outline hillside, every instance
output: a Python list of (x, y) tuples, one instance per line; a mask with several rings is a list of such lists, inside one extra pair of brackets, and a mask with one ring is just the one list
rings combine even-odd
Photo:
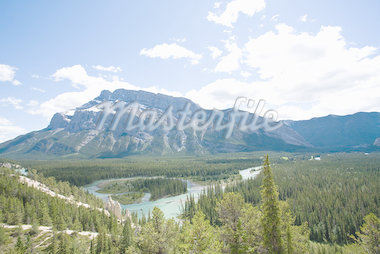
[(87, 252), (90, 241), (98, 236), (102, 232), (106, 232), (117, 234), (121, 231), (121, 226), (116, 217), (103, 208), (103, 202), (81, 189), (62, 182), (57, 182), (52, 178), (45, 178), (33, 172), (29, 172), (28, 177), (15, 174), (14, 169), (4, 168), (0, 167), (0, 253), (25, 253), (26, 250), (32, 249), (37, 253), (52, 253), (52, 248), (61, 248), (57, 245), (65, 245), (69, 249), (73, 248), (77, 251), (81, 250)]

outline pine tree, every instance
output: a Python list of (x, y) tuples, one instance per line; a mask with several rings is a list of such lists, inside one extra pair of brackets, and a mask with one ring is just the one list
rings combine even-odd
[(34, 234), (38, 234), (39, 232), (39, 222), (37, 218), (37, 216), (35, 213), (31, 216), (32, 224), (32, 229), (31, 233)]
[(72, 245), (71, 239), (67, 234), (63, 233), (61, 233), (58, 238), (60, 239), (59, 248), (59, 253), (65, 254), (69, 254), (70, 253), (70, 249), (71, 243)]
[(185, 223), (182, 230), (179, 241), (179, 248), (182, 253), (202, 253), (207, 254), (220, 253), (221, 251), (222, 244), (219, 240), (219, 235), (216, 229), (211, 226), (209, 221), (205, 219), (205, 215), (199, 211), (193, 216), (193, 222), (191, 225), (187, 220)]
[(50, 254), (54, 254), (58, 253), (58, 249), (59, 243), (57, 238), (57, 234), (54, 230), (52, 235), (50, 244), (49, 245), (46, 249), (46, 251)]
[(360, 238), (361, 242), (368, 253), (379, 254), (380, 252), (380, 220), (375, 214), (371, 213), (364, 218), (364, 223), (361, 227), (361, 233), (357, 232), (357, 234)]
[(78, 231), (82, 231), (83, 227), (82, 229), (82, 225), (79, 220), (77, 214), (74, 219), (73, 225), (72, 226), (73, 230)]
[(155, 207), (152, 213), (152, 218), (143, 226), (138, 240), (138, 244), (143, 253), (158, 253), (156, 254), (168, 253), (174, 247), (174, 243), (178, 232), (178, 228), (173, 219), (165, 220), (163, 212), (159, 208)]
[(90, 254), (95, 254), (95, 250), (93, 238), (90, 243)]
[(124, 223), (121, 240), (120, 241), (120, 251), (121, 253), (125, 253), (126, 249), (130, 246), (132, 245), (133, 230), (131, 224), (131, 222), (129, 218), (128, 217)]
[(240, 216), (238, 227), (238, 233), (242, 240), (241, 246), (240, 246), (239, 250), (242, 253), (261, 253), (262, 247), (261, 243), (262, 243), (261, 217), (262, 215), (258, 207), (255, 207), (250, 204), (246, 204), (242, 211), (241, 218)]
[(49, 209), (47, 203), (44, 201), (43, 201), (40, 206), (40, 214), (39, 218), (40, 220), (40, 224), (44, 226), (51, 226), (52, 222), (51, 218), (49, 214)]
[(8, 237), (4, 228), (1, 224), (0, 227), (0, 246), (1, 246), (6, 243), (6, 242), (8, 238)]
[(223, 225), (222, 230), (223, 228), (223, 234), (222, 232), (223, 240), (229, 245), (232, 254), (239, 253), (242, 244), (241, 233), (240, 235), (241, 229), (241, 224), (239, 227), (241, 213), (244, 206), (244, 201), (243, 197), (239, 194), (233, 193), (226, 193), (221, 201), (218, 205), (218, 209), (219, 218)]
[(98, 236), (97, 236), (96, 253), (102, 253), (106, 251), (107, 243), (106, 234), (104, 229), (101, 229), (99, 232)]
[(20, 236), (17, 239), (16, 245), (15, 246), (15, 250), (17, 254), (21, 254), (25, 253), (26, 249), (25, 250), (25, 246)]
[(264, 162), (263, 167), (263, 172), (264, 176), (261, 191), (262, 204), (261, 208), (263, 213), (261, 224), (262, 222), (263, 236), (263, 244), (266, 249), (271, 253), (283, 253), (283, 246), (281, 236), (281, 217), (280, 219), (281, 213), (279, 205), (279, 194), (273, 178), (273, 175), (268, 155), (267, 155)]
[(55, 227), (56, 225), (57, 230), (61, 231), (67, 229), (67, 226), (64, 218), (63, 215), (59, 215), (57, 219), (56, 223)]

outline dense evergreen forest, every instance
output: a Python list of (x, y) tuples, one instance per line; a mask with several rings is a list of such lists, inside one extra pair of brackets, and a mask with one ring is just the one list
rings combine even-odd
[[(110, 194), (119, 194), (129, 192), (141, 192), (139, 193), (147, 192), (151, 193), (150, 200), (156, 200), (163, 197), (175, 195), (182, 194), (187, 192), (187, 183), (179, 179), (155, 178), (148, 178), (144, 179), (136, 179), (120, 181), (112, 181), (96, 192)], [(113, 195), (114, 196), (117, 200), (117, 195)]]
[[(103, 227), (107, 227), (111, 232), (116, 223), (116, 218), (112, 216), (108, 216), (103, 212), (95, 208), (103, 208), (96, 206), (97, 202), (92, 202), (92, 209), (70, 203), (60, 198), (54, 197), (34, 188), (29, 187), (25, 184), (20, 182), (17, 175), (9, 175), (3, 168), (0, 177), (0, 208), (1, 222), (11, 225), (28, 224), (47, 226), (52, 226), (58, 230), (70, 229), (82, 231), (96, 231)], [(80, 200), (79, 196), (74, 196), (72, 200)], [(94, 200), (97, 198), (93, 197), (87, 200)], [(103, 204), (100, 200), (98, 204)]]
[[(148, 253), (209, 253), (352, 253), (379, 253), (380, 226), (379, 213), (379, 174), (380, 156), (376, 154), (366, 156), (362, 154), (321, 155), (322, 161), (304, 160), (309, 156), (299, 155), (278, 157), (271, 167), (268, 157), (259, 176), (253, 180), (235, 182), (226, 186), (212, 186), (196, 201), (194, 197), (189, 196), (183, 207), (182, 220), (165, 219), (161, 209), (155, 208), (149, 216), (138, 218), (135, 214), (123, 221), (118, 221), (115, 216), (102, 212), (102, 202), (81, 189), (66, 182), (58, 182), (52, 177), (46, 178), (31, 169), (28, 177), (42, 183), (61, 195), (70, 196), (74, 201), (91, 203), (90, 207), (80, 206), (61, 198), (47, 194), (20, 181), (18, 174), (14, 170), (0, 169), (0, 253), (97, 253)], [(141, 180), (137, 188), (147, 188), (148, 183)], [(258, 166), (257, 162), (248, 166)]]
[[(181, 224), (172, 219), (165, 219), (163, 214), (157, 207), (152, 211), (152, 215), (147, 218), (128, 217), (125, 221), (121, 222), (94, 209), (73, 206), (56, 197), (52, 197), (38, 190), (20, 183), (16, 175), (2, 169), (0, 180), (1, 219), (4, 224), (0, 228), (0, 250), (4, 253), (88, 253), (92, 254), (109, 253), (155, 253), (159, 254), (170, 253), (273, 253), (379, 253), (380, 220), (373, 212), (365, 216), (362, 225), (352, 238), (354, 242), (343, 246), (317, 243), (309, 241), (310, 231), (307, 221), (297, 226), (296, 217), (292, 212), (291, 203), (279, 199), (280, 194), (268, 159), (266, 158), (261, 176), (260, 201), (257, 205), (245, 202), (241, 193), (223, 192), (218, 188), (213, 192), (217, 199), (209, 199), (209, 194), (202, 197), (197, 205), (190, 197)], [(211, 200), (216, 201), (213, 207), (215, 218), (211, 223), (202, 206)], [(82, 229), (94, 232), (93, 236), (84, 236)], [(51, 231), (47, 231), (37, 225), (53, 226)], [(32, 223), (32, 228), (23, 228), (21, 224)], [(74, 229), (73, 233), (63, 229)], [(13, 229), (10, 225), (16, 225)]]
[(125, 159), (84, 160), (76, 161), (28, 161), (21, 163), (26, 167), (35, 169), (46, 177), (52, 176), (61, 181), (66, 181), (77, 186), (82, 186), (91, 183), (96, 180), (105, 179), (145, 176), (149, 177), (154, 176), (179, 177), (184, 177), (199, 181), (220, 180), (229, 178), (233, 174), (237, 174), (239, 170), (247, 168), (253, 165), (260, 165), (263, 160), (259, 158), (265, 153), (244, 153), (240, 154), (222, 155), (191, 157), (133, 157)]
[[(371, 155), (357, 154), (335, 154), (323, 156), (322, 161), (308, 160), (296, 160), (274, 165), (274, 178), (279, 187), (279, 194), (280, 200), (286, 200), (295, 216), (295, 225), (301, 225), (306, 222), (310, 230), (310, 239), (314, 241), (344, 244), (352, 242), (350, 235), (354, 235), (359, 230), (365, 216), (370, 213), (380, 216), (380, 158), (378, 154)], [(257, 178), (230, 185), (225, 188), (225, 192), (240, 193), (246, 202), (256, 205), (261, 202), (260, 188), (264, 176), (260, 174)], [(220, 187), (210, 188), (210, 189), (199, 198), (198, 205), (212, 223), (218, 225), (219, 221), (215, 207), (216, 203), (222, 198), (223, 192)], [(184, 210), (190, 213), (195, 203), (189, 198)]]
[(120, 204), (125, 205), (130, 204), (137, 203), (141, 202), (143, 197), (144, 197), (145, 193), (141, 192), (130, 192), (128, 193), (111, 195), (112, 199), (118, 201)]

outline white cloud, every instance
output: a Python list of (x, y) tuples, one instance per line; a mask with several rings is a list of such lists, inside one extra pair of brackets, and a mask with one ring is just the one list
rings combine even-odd
[(209, 49), (211, 53), (211, 57), (214, 59), (217, 58), (222, 55), (223, 52), (218, 48), (213, 46), (209, 46), (208, 49)]
[(177, 42), (179, 43), (183, 43), (187, 41), (188, 40), (184, 37), (180, 38), (174, 37), (169, 40)]
[(241, 94), (242, 88), (246, 87), (247, 91), (250, 87), (249, 84), (233, 79), (221, 79), (213, 82), (205, 86), (198, 90), (192, 90), (186, 93), (186, 97), (201, 105), (203, 107), (208, 109), (212, 109), (214, 108), (219, 109), (223, 109), (228, 108), (233, 106), (234, 99), (239, 96), (245, 95), (246, 94)]
[(39, 105), (39, 102), (36, 100), (30, 100), (27, 105), (27, 106), (31, 107), (35, 107)]
[(226, 26), (232, 28), (234, 23), (236, 22), (238, 18), (240, 13), (242, 13), (248, 16), (252, 16), (256, 13), (264, 9), (265, 7), (265, 0), (233, 0), (227, 4), (226, 9), (221, 13), (213, 12), (209, 12), (207, 18), (209, 21)]
[(23, 107), (19, 104), (23, 101), (21, 99), (17, 99), (13, 97), (9, 97), (5, 98), (1, 98), (0, 100), (0, 104), (4, 106), (12, 106), (16, 109), (23, 109)]
[(260, 80), (253, 82), (245, 82), (235, 79), (220, 79), (206, 85), (199, 90), (192, 90), (186, 95), (201, 105), (223, 108), (231, 107), (236, 96), (247, 96), (254, 99), (265, 99), (274, 108), (278, 110), (281, 118), (286, 119), (304, 119), (331, 114), (341, 115), (354, 113), (360, 111), (380, 111), (380, 57), (376, 48), (368, 46), (362, 47), (351, 47), (342, 36), (340, 27), (322, 27), (318, 33), (314, 34), (296, 32), (292, 27), (280, 23), (274, 31), (270, 31), (256, 38), (251, 38), (245, 45), (241, 63), (259, 75)]
[(277, 14), (271, 17), (271, 21), (278, 22), (280, 15)]
[(220, 2), (215, 2), (213, 8), (216, 9), (220, 8), (220, 7), (222, 3)]
[[(315, 34), (298, 32), (293, 28), (284, 24), (278, 24), (275, 30), (267, 32), (255, 38), (250, 38), (242, 48), (238, 47), (232, 37), (225, 42), (228, 53), (221, 57), (215, 70), (226, 72), (239, 71), (242, 81), (236, 78), (220, 79), (205, 85), (200, 89), (189, 91), (184, 95), (204, 107), (221, 109), (233, 106), (234, 100), (239, 96), (245, 96), (255, 99), (265, 99), (268, 103), (268, 107), (276, 109), (282, 119), (303, 119), (330, 114), (347, 114), (359, 111), (380, 111), (380, 57), (376, 48), (367, 46), (363, 47), (355, 47), (348, 44), (342, 36), (340, 27), (323, 27)], [(82, 66), (77, 65), (58, 69), (52, 76), (57, 81), (69, 80), (82, 90), (61, 94), (51, 100), (40, 103), (33, 112), (49, 118), (56, 112), (63, 112), (81, 105), (98, 96), (102, 90), (106, 89), (112, 91), (118, 88), (159, 92), (176, 96), (181, 96), (181, 94), (164, 90), (160, 90), (154, 87), (143, 89), (115, 78), (111, 80), (100, 77), (90, 76)], [(155, 57), (163, 57), (152, 49), (143, 51)], [(251, 74), (259, 79), (253, 82), (243, 80)], [(171, 54), (167, 53), (164, 58), (174, 58)]]
[(140, 51), (140, 55), (143, 55), (152, 58), (171, 59), (169, 58), (175, 59), (186, 58), (190, 59), (192, 64), (198, 64), (200, 60), (202, 57), (202, 55), (194, 53), (194, 52), (183, 47), (175, 43), (167, 44), (168, 43), (165, 43), (154, 46), (153, 48), (149, 49), (144, 48)]
[(245, 71), (241, 71), (240, 74), (242, 76), (245, 78), (247, 78), (251, 76), (252, 74), (249, 72)]
[(81, 91), (75, 92), (65, 92), (47, 101), (40, 103), (39, 107), (35, 109), (29, 110), (29, 113), (41, 115), (48, 119), (50, 119), (54, 113), (67, 111), (68, 110), (79, 106), (93, 99), (98, 96), (102, 90), (115, 90), (116, 88), (123, 87), (127, 89), (136, 89), (136, 87), (124, 82), (116, 80), (108, 81), (101, 77), (97, 77), (89, 76), (84, 68), (80, 65), (76, 65), (69, 67), (65, 67), (57, 70), (51, 77), (57, 82), (67, 80), (71, 81), (73, 86), (81, 89)]
[(35, 87), (30, 88), (35, 91), (42, 92), (40, 93), (44, 93), (47, 92), (43, 89)]
[(240, 67), (240, 61), (242, 56), (242, 52), (241, 50), (236, 43), (232, 40), (227, 40), (225, 43), (225, 47), (229, 53), (227, 55), (223, 56), (216, 66), (214, 70), (216, 72), (222, 72), (231, 73), (234, 71), (238, 70)]
[(0, 82), (10, 82), (14, 85), (16, 86), (21, 85), (21, 84), (22, 83), (15, 79), (15, 74), (17, 69), (18, 68), (3, 64), (0, 64)]
[(298, 19), (302, 22), (307, 22), (308, 20), (308, 15), (306, 14), (302, 16)]
[(95, 65), (91, 67), (97, 70), (111, 72), (115, 73), (120, 72), (123, 70), (119, 67), (112, 66), (112, 65), (107, 67), (100, 65)]
[(37, 79), (39, 79), (41, 77), (37, 74), (32, 74), (32, 78)]
[(21, 82), (17, 80), (13, 80), (12, 83), (13, 85), (17, 86), (21, 85)]
[(25, 132), (27, 131), (23, 128), (18, 126), (15, 126), (12, 122), (5, 118), (0, 117), (0, 143), (6, 141), (15, 137), (21, 134), (27, 133)]
[(108, 90), (112, 92), (116, 89), (121, 88), (135, 90), (143, 90), (158, 93), (168, 94), (174, 96), (181, 96), (181, 93), (172, 92), (154, 87), (144, 88), (138, 87), (121, 80), (116, 76), (111, 80), (107, 80), (102, 77), (97, 77), (88, 75), (85, 69), (80, 65), (73, 65), (75, 66), (61, 68), (54, 73), (52, 77), (56, 82), (67, 80), (71, 82), (75, 86), (82, 90), (81, 91), (75, 92), (69, 92), (63, 93), (47, 101), (41, 103), (35, 108), (28, 110), (28, 113), (37, 115), (41, 115), (48, 119), (52, 117), (54, 113), (60, 112), (64, 112), (82, 105), (87, 102), (99, 96), (102, 90)]

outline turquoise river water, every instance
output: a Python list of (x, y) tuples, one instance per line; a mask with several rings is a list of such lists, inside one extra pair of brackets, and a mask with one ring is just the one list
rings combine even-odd
[[(149, 201), (150, 196), (149, 192), (145, 194), (140, 203), (131, 204), (125, 205), (121, 205), (122, 207), (127, 209), (131, 212), (137, 212), (141, 216), (142, 214), (146, 215), (153, 210), (154, 207), (157, 207), (162, 210), (166, 218), (176, 218), (181, 212), (181, 208), (185, 201), (188, 195), (193, 195), (197, 199), (199, 195), (208, 185), (200, 185), (189, 180), (186, 180), (188, 189), (187, 193), (180, 195), (170, 197), (166, 197), (155, 201)], [(84, 189), (102, 199), (107, 201), (109, 194), (102, 194), (95, 191), (99, 190), (101, 185), (108, 181), (121, 180), (123, 179), (107, 179), (103, 180), (96, 181), (88, 185), (84, 186)], [(261, 166), (240, 170), (239, 172), (243, 180), (256, 177), (260, 172)]]

